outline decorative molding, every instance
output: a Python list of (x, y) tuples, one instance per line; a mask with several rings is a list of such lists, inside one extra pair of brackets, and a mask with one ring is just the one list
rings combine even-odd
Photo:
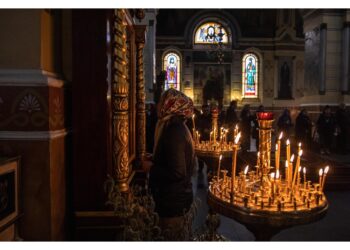
[(65, 129), (61, 129), (63, 130), (45, 131), (0, 131), (0, 140), (31, 140), (29, 141), (36, 140), (50, 140), (63, 137), (67, 135), (68, 133), (69, 132)]
[(112, 125), (112, 141), (113, 145), (112, 158), (112, 162), (119, 189), (123, 192), (129, 191), (128, 178), (130, 174), (129, 163), (129, 156), (128, 152), (129, 142), (128, 105), (128, 93), (127, 70), (127, 48), (126, 43), (127, 35), (125, 17), (125, 12), (121, 9), (117, 9), (114, 11), (113, 40), (113, 55), (112, 72), (113, 76), (112, 89), (112, 114), (113, 118)]
[(146, 152), (146, 133), (145, 129), (146, 125), (145, 102), (146, 97), (145, 92), (144, 80), (143, 61), (143, 51), (145, 40), (145, 36), (146, 26), (137, 25), (139, 26), (135, 26), (136, 58), (137, 58), (136, 65), (136, 73), (137, 77), (136, 84), (136, 131), (137, 135), (136, 140), (136, 158), (139, 163), (142, 160)]
[(42, 70), (30, 69), (0, 69), (0, 86), (16, 86), (39, 87), (47, 86), (52, 87), (56, 87), (60, 88), (64, 86), (65, 82), (63, 80), (59, 79), (59, 75), (46, 71)]

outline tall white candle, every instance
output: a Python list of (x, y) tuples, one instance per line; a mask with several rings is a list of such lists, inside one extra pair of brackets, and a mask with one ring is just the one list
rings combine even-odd
[(320, 169), (319, 172), (319, 185), (321, 189), (322, 186), (322, 181), (323, 169)]
[(291, 158), (290, 156), (289, 169), (289, 178), (288, 183), (289, 181), (289, 186), (292, 187), (293, 175), (293, 168), (294, 154), (292, 154)]
[(281, 132), (278, 139), (277, 146), (277, 159), (276, 166), (276, 170), (279, 169), (280, 163), (280, 157), (281, 143), (281, 139), (283, 136), (283, 132)]
[(323, 191), (326, 177), (329, 170), (329, 166), (326, 166), (325, 170), (324, 171), (324, 175), (322, 179), (322, 184), (321, 191)]
[(299, 168), (300, 164), (300, 160), (303, 152), (301, 149), (298, 153), (296, 164), (294, 172), (293, 182), (292, 185), (294, 186), (296, 181), (297, 175)]
[(290, 160), (290, 143), (289, 139), (287, 139), (286, 144), (286, 158), (289, 163)]
[(220, 153), (218, 166), (217, 175), (217, 181), (219, 181), (220, 177), (220, 170), (222, 157), (222, 153), (221, 155)]

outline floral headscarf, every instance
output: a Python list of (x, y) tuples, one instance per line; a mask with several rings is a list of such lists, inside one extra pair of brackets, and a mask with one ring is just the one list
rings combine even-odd
[(194, 110), (193, 101), (187, 96), (183, 93), (175, 89), (171, 88), (162, 94), (159, 105), (158, 116), (158, 121), (156, 126), (155, 135), (154, 152), (155, 152), (160, 136), (162, 133), (163, 129), (172, 116), (182, 116), (186, 118), (190, 118), (193, 114)]
[(183, 93), (172, 88), (163, 93), (159, 103), (160, 107), (160, 108), (158, 116), (161, 120), (162, 119), (170, 115), (174, 115), (183, 116), (187, 118), (191, 117), (194, 111), (193, 101), (187, 96)]

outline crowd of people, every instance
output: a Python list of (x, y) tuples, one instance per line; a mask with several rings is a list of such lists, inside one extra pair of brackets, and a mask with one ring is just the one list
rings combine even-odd
[[(302, 142), (306, 149), (318, 149), (321, 154), (329, 154), (332, 152), (342, 154), (347, 154), (349, 145), (348, 141), (350, 126), (350, 114), (347, 112), (345, 104), (341, 104), (333, 113), (329, 105), (325, 106), (317, 119), (313, 122), (306, 108), (302, 108), (297, 115), (294, 122), (289, 109), (284, 109), (281, 115), (276, 118), (276, 131), (275, 135), (283, 132), (285, 138), (289, 138), (295, 142)], [(255, 139), (257, 149), (259, 143), (258, 124), (256, 112), (264, 111), (264, 106), (260, 105), (254, 112), (248, 104), (244, 105), (238, 114), (236, 101), (232, 101), (226, 110), (219, 106), (218, 126), (227, 128), (229, 131), (227, 140), (232, 141), (234, 126), (238, 125), (242, 134), (241, 145), (242, 150), (250, 151), (250, 138)], [(200, 110), (194, 109), (196, 128), (201, 135), (201, 140), (209, 140), (209, 136), (212, 126), (211, 107), (207, 104), (203, 104)], [(152, 153), (154, 130), (157, 118), (155, 105), (151, 104), (147, 117), (147, 135), (147, 150)], [(190, 118), (187, 124), (192, 132), (192, 121)]]

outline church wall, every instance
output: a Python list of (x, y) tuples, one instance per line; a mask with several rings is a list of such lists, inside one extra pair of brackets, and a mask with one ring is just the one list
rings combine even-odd
[(24, 240), (61, 240), (65, 238), (66, 195), (65, 188), (65, 139), (67, 132), (65, 128), (65, 97), (64, 82), (56, 71), (55, 62), (55, 49), (52, 26), (57, 16), (53, 13), (42, 10), (2, 10), (0, 17), (2, 46), (7, 51), (1, 54), (0, 69), (0, 154), (6, 156), (18, 155), (22, 156), (21, 167), (21, 176), (22, 206), (23, 216), (20, 221), (19, 234)]
[[(322, 87), (322, 81), (316, 77), (318, 79), (313, 86), (309, 86), (307, 81), (305, 87), (307, 94), (302, 100), (302, 105), (306, 105), (309, 107), (316, 107), (321, 105), (319, 104), (328, 104), (332, 106), (338, 106), (341, 101), (349, 105), (349, 99), (347, 94), (342, 94), (343, 69), (342, 69), (344, 53), (343, 50), (343, 24), (348, 10), (332, 11), (323, 10), (325, 11), (314, 11), (304, 15), (304, 31), (309, 34), (312, 33), (318, 34), (317, 33), (321, 32), (322, 28), (326, 30), (326, 37), (323, 43), (325, 44), (325, 55), (323, 60), (321, 55), (318, 59), (320, 64), (324, 60), (325, 70), (319, 69), (318, 75), (324, 74), (325, 83), (324, 84), (324, 91), (319, 92)], [(308, 74), (308, 69), (312, 66), (306, 58), (305, 74)], [(310, 55), (310, 53), (316, 54), (318, 51), (312, 52), (310, 47), (306, 46), (306, 55)], [(322, 42), (322, 37), (319, 37), (320, 42)], [(318, 64), (316, 66), (320, 67), (322, 65)], [(317, 48), (320, 50), (323, 48), (319, 47)]]
[(41, 28), (40, 24), (41, 20), (41, 10), (0, 10), (0, 38), (1, 42), (0, 51), (0, 70), (9, 69), (36, 69), (40, 68), (41, 58), (37, 56), (40, 55), (41, 45), (40, 40)]

